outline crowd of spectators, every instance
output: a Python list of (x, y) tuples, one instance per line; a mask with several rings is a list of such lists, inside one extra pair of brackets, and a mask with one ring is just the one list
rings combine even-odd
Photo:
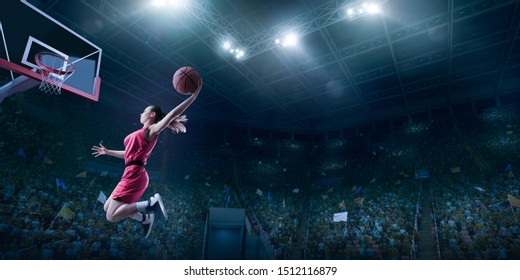
[(460, 173), (452, 173), (446, 176), (436, 176), (432, 178), (433, 200), (433, 215), (438, 224), (439, 252), (442, 259), (520, 259), (520, 227), (517, 220), (518, 211), (508, 201), (507, 194), (520, 198), (520, 186), (518, 178), (514, 174), (515, 166), (518, 166), (520, 157), (518, 124), (520, 119), (517, 106), (498, 109), (494, 108), (478, 114), (472, 114), (461, 116), (457, 128), (463, 136), (464, 147), (459, 148), (469, 155), (468, 159), (474, 162), (473, 168), (462, 167)]
[[(89, 147), (102, 141), (108, 148), (121, 149), (126, 134), (137, 128), (137, 124), (125, 124), (109, 118), (86, 116), (88, 109), (68, 108), (58, 101), (43, 97), (23, 100), (24, 94), (8, 98), (0, 106), (0, 128), (5, 136), (0, 141), (0, 244), (0, 259), (202, 259), (206, 218), (209, 207), (228, 207), (245, 208), (251, 228), (249, 235), (258, 235), (271, 258), (284, 259), (412, 259), (416, 252), (416, 220), (421, 197), (431, 196), (431, 217), (419, 217), (433, 220), (434, 249), (441, 259), (520, 259), (520, 228), (516, 220), (518, 213), (507, 201), (507, 193), (520, 198), (519, 182), (513, 171), (520, 165), (519, 132), (520, 115), (516, 106), (490, 109), (479, 114), (474, 113), (395, 127), (383, 138), (374, 139), (368, 134), (357, 133), (310, 143), (248, 135), (226, 136), (220, 128), (208, 132), (198, 126), (188, 127), (188, 134), (162, 137), (150, 158), (148, 169), (158, 171), (144, 197), (148, 197), (157, 191), (162, 194), (171, 219), (156, 223), (152, 237), (144, 240), (140, 224), (130, 219), (113, 224), (106, 221), (101, 203), (97, 200), (100, 190), (108, 196), (120, 177), (88, 171), (85, 178), (77, 175), (86, 170), (92, 161), (102, 167), (124, 168), (119, 160), (107, 157), (92, 158)], [(428, 184), (414, 177), (417, 170), (429, 170)], [(57, 215), (64, 205), (76, 214), (69, 219)], [(348, 221), (333, 222), (333, 213), (348, 212)], [(56, 186), (57, 177), (66, 187)], [(210, 132), (214, 137), (204, 137)]]

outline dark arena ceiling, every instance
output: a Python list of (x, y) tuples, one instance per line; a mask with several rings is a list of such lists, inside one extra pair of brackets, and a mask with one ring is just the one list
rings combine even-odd
[[(483, 108), (518, 102), (520, 87), (520, 1), (502, 0), (379, 0), (380, 14), (363, 14), (349, 18), (347, 9), (362, 7), (363, 1), (297, 0), (190, 0), (182, 7), (152, 5), (153, 0), (85, 0), (81, 1), (59, 0), (29, 0), (36, 6), (102, 48), (101, 78), (102, 82), (99, 104), (90, 106), (94, 110), (114, 109), (123, 114), (134, 115), (150, 104), (157, 104), (168, 110), (185, 98), (173, 91), (171, 80), (176, 68), (187, 65), (195, 67), (203, 76), (205, 89), (188, 112), (191, 119), (240, 126), (303, 133), (325, 133), (333, 130), (405, 117), (413, 119), (415, 115), (428, 117), (460, 111), (475, 111)], [(297, 32), (299, 40), (296, 48), (282, 47), (276, 44), (274, 39), (282, 37), (288, 30)], [(237, 59), (221, 46), (226, 39), (244, 50), (244, 57)], [(32, 19), (28, 18), (23, 21), (30, 25)]]

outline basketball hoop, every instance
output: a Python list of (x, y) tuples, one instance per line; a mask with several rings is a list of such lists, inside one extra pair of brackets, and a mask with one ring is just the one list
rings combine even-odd
[(53, 53), (48, 53), (42, 52), (35, 55), (35, 63), (39, 66), (39, 71), (41, 75), (41, 81), (39, 89), (44, 92), (57, 95), (61, 94), (61, 88), (64, 81), (66, 80), (75, 72), (76, 68), (74, 64), (65, 58)]

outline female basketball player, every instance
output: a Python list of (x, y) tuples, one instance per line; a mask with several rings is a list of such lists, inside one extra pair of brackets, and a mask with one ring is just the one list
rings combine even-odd
[(106, 219), (110, 222), (116, 222), (122, 219), (129, 217), (142, 223), (144, 230), (145, 238), (150, 235), (155, 219), (155, 214), (141, 214), (145, 211), (152, 211), (161, 215), (166, 221), (167, 215), (161, 196), (157, 193), (145, 201), (138, 201), (148, 186), (149, 178), (145, 168), (146, 162), (152, 151), (157, 141), (159, 134), (167, 127), (171, 128), (173, 132), (177, 133), (186, 131), (184, 124), (187, 120), (186, 115), (181, 115), (193, 102), (197, 97), (202, 88), (202, 81), (200, 81), (197, 89), (184, 101), (168, 113), (164, 114), (158, 106), (148, 106), (140, 115), (140, 121), (143, 125), (142, 128), (128, 135), (124, 140), (125, 150), (122, 151), (106, 149), (101, 143), (97, 146), (92, 147), (94, 157), (102, 155), (107, 155), (125, 159), (126, 166), (122, 178), (104, 205), (104, 210), (106, 213)]

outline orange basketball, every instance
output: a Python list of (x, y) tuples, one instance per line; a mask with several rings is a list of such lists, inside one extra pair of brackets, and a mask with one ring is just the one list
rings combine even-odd
[(172, 81), (174, 89), (181, 94), (188, 95), (192, 93), (197, 89), (199, 82), (201, 78), (200, 74), (192, 67), (188, 66), (184, 66), (179, 69), (174, 73), (173, 77), (173, 81)]

